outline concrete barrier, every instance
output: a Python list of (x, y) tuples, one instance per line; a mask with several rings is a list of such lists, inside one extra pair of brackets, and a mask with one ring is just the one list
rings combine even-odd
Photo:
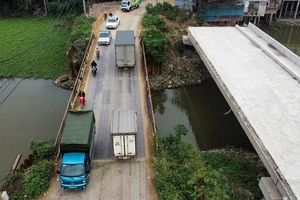
[[(276, 49), (289, 58), (300, 68), (300, 58), (288, 49), (279, 43), (271, 37), (253, 25), (254, 24), (249, 23), (248, 27), (254, 32), (260, 36), (266, 41), (276, 48)], [(271, 52), (266, 48), (261, 45), (260, 43), (247, 33), (240, 27), (237, 25), (236, 24), (236, 28), (254, 43), (261, 49), (277, 63), (285, 70), (295, 78), (299, 81), (300, 81), (300, 74), (291, 69), (291, 68), (282, 62)]]

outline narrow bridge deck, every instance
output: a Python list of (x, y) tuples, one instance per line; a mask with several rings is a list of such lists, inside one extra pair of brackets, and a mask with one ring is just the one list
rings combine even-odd
[[(232, 108), (236, 116), (240, 122), (253, 145), (264, 163), (277, 187), (283, 194), (293, 199), (300, 198), (300, 86), (299, 82), (300, 66), (287, 57), (276, 49), (268, 42), (247, 27), (240, 27), (190, 27), (188, 30), (189, 38), (214, 78), (224, 96)], [(284, 65), (288, 68), (284, 70)]]

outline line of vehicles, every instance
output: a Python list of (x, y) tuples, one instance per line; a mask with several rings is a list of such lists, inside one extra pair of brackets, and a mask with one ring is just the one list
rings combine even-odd
[[(94, 147), (94, 143), (96, 135), (96, 122), (93, 110), (81, 110), (79, 111), (68, 111), (65, 121), (59, 146), (61, 158), (60, 169), (56, 171), (59, 175), (60, 187), (66, 190), (80, 190), (86, 188), (90, 178), (90, 172), (92, 168), (92, 163)], [(132, 109), (127, 109), (123, 110), (113, 110), (111, 122), (111, 138), (112, 158), (117, 160), (132, 159), (137, 157), (136, 139), (137, 135), (137, 113)], [(136, 61), (135, 50), (135, 38), (133, 30), (123, 30), (121, 31), (116, 31), (115, 46), (114, 44), (115, 54), (115, 59), (116, 67), (123, 68), (135, 67)], [(99, 45), (109, 45), (112, 40), (112, 35), (110, 30), (102, 30), (99, 35), (98, 42)], [(125, 11), (129, 11), (134, 8), (137, 8), (141, 2), (141, 0), (122, 0), (121, 10)], [(107, 29), (111, 28), (116, 29), (120, 23), (119, 17), (111, 16), (108, 20), (106, 24)], [(127, 8), (122, 7), (125, 1), (127, 2)]]
[[(92, 166), (93, 153), (96, 130), (96, 123), (93, 110), (88, 110), (86, 111), (68, 111), (66, 118), (61, 140), (59, 145), (61, 157), (60, 170), (56, 170), (59, 175), (61, 189), (69, 190), (80, 190), (86, 188), (90, 178), (90, 173)], [(137, 154), (136, 147), (137, 125), (137, 113), (132, 109), (127, 109), (125, 110), (113, 110), (111, 126), (111, 136), (112, 150), (113, 154), (112, 157), (117, 160), (132, 159), (136, 158)]]

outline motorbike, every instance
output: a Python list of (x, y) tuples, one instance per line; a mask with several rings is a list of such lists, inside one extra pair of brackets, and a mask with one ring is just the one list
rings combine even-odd
[(107, 14), (105, 12), (104, 16), (104, 20), (108, 19), (107, 18)]
[(92, 73), (95, 78), (97, 71), (97, 69), (94, 65), (92, 68)]
[(100, 52), (96, 52), (97, 60), (99, 60), (100, 54)]

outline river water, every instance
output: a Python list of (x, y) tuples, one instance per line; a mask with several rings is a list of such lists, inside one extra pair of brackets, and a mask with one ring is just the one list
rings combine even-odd
[(21, 79), (1, 79), (0, 82), (0, 154), (1, 158), (0, 175), (0, 180), (4, 177), (9, 170), (17, 154), (23, 154), (22, 159), (26, 159), (31, 152), (28, 148), (28, 143), (29, 139), (40, 140), (54, 140), (58, 131), (61, 121), (69, 99), (71, 92), (54, 86), (53, 85), (51, 80), (47, 80), (39, 79), (35, 80), (29, 79), (25, 79), (21, 81)]
[[(186, 140), (191, 142), (201, 150), (205, 150), (217, 148), (221, 148), (225, 146), (232, 146), (241, 147), (250, 150), (254, 150), (246, 135), (232, 112), (226, 115), (223, 114), (229, 110), (229, 106), (212, 78), (198, 85), (186, 87), (182, 87), (177, 89), (171, 89), (152, 92), (153, 104), (155, 109), (154, 113), (159, 134), (161, 136), (168, 132), (172, 131), (176, 124), (183, 124), (188, 128), (189, 133), (185, 138)], [(300, 27), (292, 26), (294, 27), (283, 27), (279, 30), (263, 30), (268, 34), (295, 53), (300, 57)]]

